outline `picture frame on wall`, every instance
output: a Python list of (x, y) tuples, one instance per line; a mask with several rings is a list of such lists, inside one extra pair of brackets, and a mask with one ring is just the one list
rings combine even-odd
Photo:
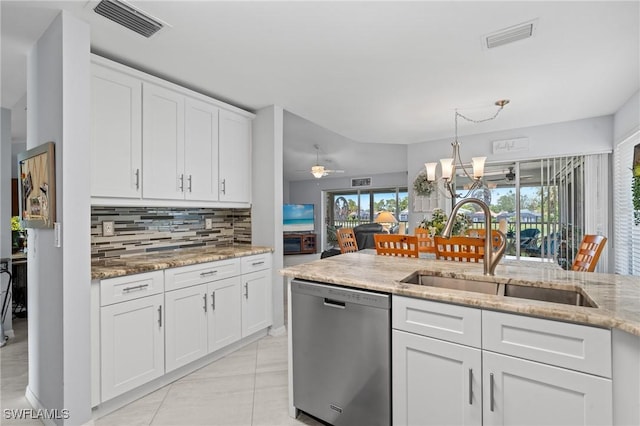
[(24, 228), (53, 228), (56, 217), (55, 153), (54, 142), (48, 142), (18, 154), (17, 158), (18, 162), (19, 187), (18, 191), (20, 219)]

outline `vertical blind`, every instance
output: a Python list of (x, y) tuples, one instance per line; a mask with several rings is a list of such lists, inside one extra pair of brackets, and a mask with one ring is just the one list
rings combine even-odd
[(640, 225), (634, 225), (633, 216), (632, 191), (632, 167), (634, 147), (640, 143), (640, 130), (617, 145), (614, 151), (613, 163), (614, 167), (614, 237), (613, 244), (615, 256), (615, 273), (629, 275), (640, 275)]

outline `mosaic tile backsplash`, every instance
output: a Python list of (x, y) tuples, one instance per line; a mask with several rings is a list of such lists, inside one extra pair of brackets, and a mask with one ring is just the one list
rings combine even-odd
[[(110, 207), (91, 206), (91, 259), (117, 258), (157, 251), (204, 246), (218, 247), (231, 246), (235, 244), (251, 244), (251, 209), (240, 209), (234, 208), (222, 209), (127, 207)], [(102, 221), (114, 221), (115, 235), (107, 237), (102, 236)], [(208, 218), (212, 219), (212, 229), (205, 229), (205, 221)]]

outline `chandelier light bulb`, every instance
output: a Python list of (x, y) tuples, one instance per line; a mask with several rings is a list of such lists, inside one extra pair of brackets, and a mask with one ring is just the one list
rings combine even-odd
[(452, 158), (444, 158), (440, 160), (442, 171), (442, 178), (448, 181), (451, 181), (453, 172), (453, 163), (454, 159)]
[(425, 166), (427, 174), (427, 179), (430, 183), (436, 180), (436, 174), (437, 162), (433, 162), (429, 163), (425, 163)]
[(484, 173), (484, 167), (485, 161), (487, 157), (485, 156), (483, 157), (473, 157), (472, 159), (473, 175), (474, 179), (480, 179), (483, 177)]

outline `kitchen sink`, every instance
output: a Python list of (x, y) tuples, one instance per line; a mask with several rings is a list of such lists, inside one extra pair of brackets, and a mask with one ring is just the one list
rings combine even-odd
[(597, 308), (598, 306), (584, 293), (580, 290), (571, 290), (541, 287), (535, 287), (524, 285), (498, 283), (487, 281), (482, 281), (468, 280), (450, 277), (436, 276), (427, 272), (416, 272), (401, 280), (404, 283), (472, 292), (516, 298), (534, 300), (571, 305)]

